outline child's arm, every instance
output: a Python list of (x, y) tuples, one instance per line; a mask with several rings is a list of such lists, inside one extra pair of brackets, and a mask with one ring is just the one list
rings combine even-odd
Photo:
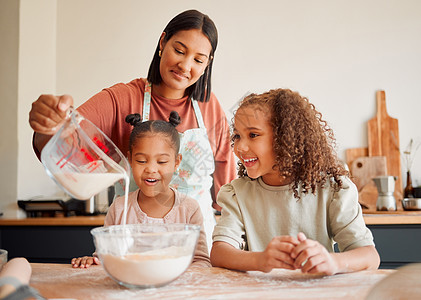
[[(88, 268), (92, 265), (100, 265), (100, 261), (95, 252), (91, 255), (93, 256), (86, 256), (82, 257), (74, 258), (71, 260), (71, 264), (73, 268)], [(114, 217), (114, 205), (111, 205), (109, 210), (108, 211), (104, 221), (104, 227), (108, 226), (113, 225), (115, 224)]]
[[(71, 264), (73, 268), (88, 268), (92, 265), (99, 265), (100, 261), (95, 251), (91, 256), (86, 256), (82, 257), (74, 258), (71, 260)], [(116, 225), (116, 205), (118, 198), (111, 204), (109, 208), (104, 221), (104, 227), (114, 225)]]
[(214, 242), (212, 248), (210, 257), (212, 265), (216, 267), (221, 267), (243, 271), (250, 271), (254, 270), (268, 272), (274, 268), (295, 269), (294, 262), (290, 255), (290, 254), (298, 244), (298, 240), (289, 236), (274, 237), (263, 252), (253, 252), (240, 250), (225, 242)]
[(298, 236), (300, 243), (291, 253), (291, 257), (295, 260), (295, 268), (301, 268), (303, 273), (322, 273), (328, 275), (371, 269), (377, 269), (380, 262), (379, 256), (374, 246), (366, 246), (339, 253), (330, 253), (318, 242), (313, 240), (307, 239), (303, 233), (299, 233)]

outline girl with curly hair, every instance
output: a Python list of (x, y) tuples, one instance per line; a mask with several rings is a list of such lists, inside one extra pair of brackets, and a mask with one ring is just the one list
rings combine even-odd
[[(305, 273), (321, 273), (329, 275), (360, 270), (377, 268), (379, 264), (379, 256), (374, 246), (372, 233), (365, 225), (356, 187), (348, 177), (348, 173), (337, 157), (334, 147), (336, 142), (333, 133), (313, 104), (297, 93), (287, 89), (277, 89), (261, 94), (251, 94), (242, 101), (234, 116), (233, 133), (232, 139), (234, 151), (239, 160), (239, 178), (223, 186), (218, 195), (217, 202), (222, 208), (221, 217), (213, 232), (213, 245), (211, 253), (211, 263), (215, 266), (239, 270), (256, 270), (268, 272), (274, 268), (299, 269)], [(338, 243), (339, 253), (334, 253), (334, 243)]]

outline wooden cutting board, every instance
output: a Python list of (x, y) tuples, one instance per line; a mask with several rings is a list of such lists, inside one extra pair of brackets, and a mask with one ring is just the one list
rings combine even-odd
[(398, 120), (389, 116), (386, 109), (386, 105), (385, 92), (381, 90), (376, 92), (377, 112), (375, 117), (368, 121), (368, 152), (369, 156), (385, 156), (387, 160), (387, 167), (388, 175), (396, 176), (397, 178), (395, 185), (395, 191), (394, 195), (398, 204), (402, 198), (403, 200), (403, 193), (401, 169), (401, 165), (399, 145), (399, 135)]
[(350, 148), (345, 150), (346, 159), (346, 163), (350, 169), (352, 163), (356, 158), (368, 156), (368, 148), (366, 147), (362, 148)]
[(374, 156), (372, 157), (359, 157), (353, 160), (350, 166), (351, 178), (356, 185), (358, 189), (359, 197), (359, 201), (362, 206), (371, 210), (376, 210), (376, 204), (378, 196), (377, 188), (373, 180), (374, 177), (387, 175), (387, 162), (385, 156)]

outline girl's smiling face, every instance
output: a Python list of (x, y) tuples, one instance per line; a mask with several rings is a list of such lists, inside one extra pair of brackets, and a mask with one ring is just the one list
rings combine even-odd
[(210, 55), (212, 48), (210, 41), (200, 30), (195, 29), (180, 31), (174, 34), (168, 41), (164, 42), (165, 32), (161, 37), (160, 46), (161, 50), (160, 73), (163, 81), (154, 89), (161, 95), (167, 98), (176, 99), (182, 98), (185, 94), (185, 90), (196, 82), (204, 72), (211, 58)]
[(161, 196), (168, 197), (172, 192), (169, 187), (169, 184), (175, 171), (181, 162), (181, 155), (175, 153), (174, 145), (171, 142), (170, 138), (162, 134), (147, 134), (147, 135), (137, 139), (135, 144), (133, 145), (132, 152), (129, 158), (132, 170), (134, 180), (144, 196), (152, 198), (156, 198)]
[(234, 120), (234, 152), (245, 167), (247, 171), (247, 175), (251, 178), (257, 178), (261, 176), (264, 182), (269, 185), (281, 185), (280, 176), (278, 171), (274, 170), (275, 160), (275, 154), (273, 150), (273, 129), (269, 122), (270, 115), (271, 114), (254, 105), (243, 107), (237, 110)]

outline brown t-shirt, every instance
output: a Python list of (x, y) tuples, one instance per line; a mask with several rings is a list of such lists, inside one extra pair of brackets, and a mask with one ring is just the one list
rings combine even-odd
[[(117, 146), (121, 150), (123, 154), (127, 154), (129, 143), (129, 136), (133, 127), (125, 122), (125, 117), (130, 114), (137, 113), (142, 114), (146, 79), (139, 78), (132, 81), (126, 84), (120, 83), (105, 89), (95, 95), (79, 107), (78, 111), (103, 131)], [(213, 93), (212, 92), (209, 102), (198, 102), (207, 131), (215, 162), (215, 170), (213, 175), (214, 185), (211, 192), (214, 201), (221, 186), (236, 178), (236, 170), (234, 157), (231, 149), (229, 127), (224, 111)], [(181, 123), (176, 127), (180, 133), (192, 128), (198, 128), (198, 124), (196, 118), (193, 107), (187, 96), (181, 99), (169, 99), (160, 97), (152, 92), (151, 99), (150, 115), (149, 120), (168, 120), (170, 112), (174, 110), (178, 112), (181, 118)]]

